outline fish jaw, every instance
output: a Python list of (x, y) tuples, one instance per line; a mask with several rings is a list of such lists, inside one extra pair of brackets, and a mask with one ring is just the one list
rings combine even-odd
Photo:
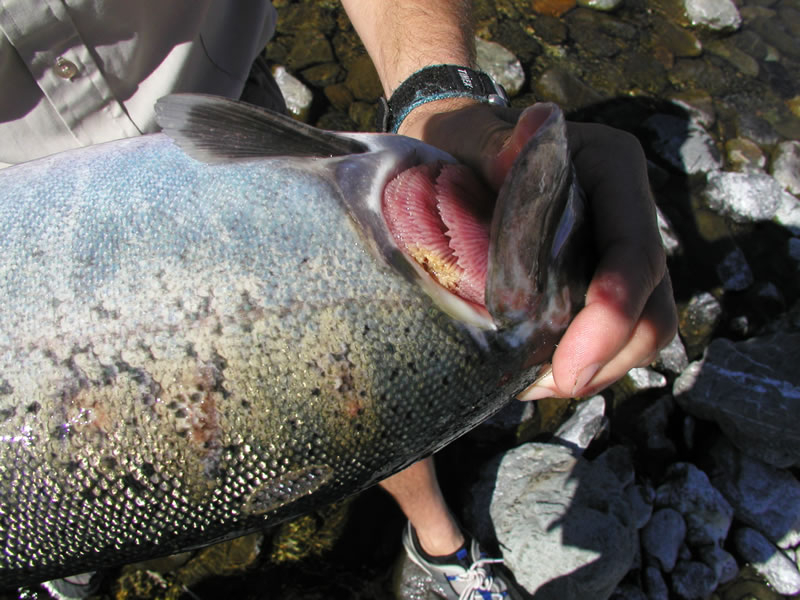
[(509, 347), (527, 347), (532, 360), (548, 360), (554, 346), (583, 302), (589, 279), (587, 268), (589, 241), (584, 194), (580, 188), (569, 153), (565, 120), (562, 112), (555, 104), (543, 103), (529, 108), (520, 116), (542, 122), (520, 152), (500, 190), (491, 225), (486, 297), (487, 308)]

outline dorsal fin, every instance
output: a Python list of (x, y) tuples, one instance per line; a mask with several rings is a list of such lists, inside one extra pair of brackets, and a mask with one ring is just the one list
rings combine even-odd
[(239, 101), (222, 97), (197, 94), (172, 94), (158, 100), (155, 106), (156, 120), (166, 134), (172, 138), (188, 155), (203, 162), (214, 163), (273, 156), (330, 157), (361, 153), (367, 150), (366, 146), (352, 139), (299, 122), (285, 115)]

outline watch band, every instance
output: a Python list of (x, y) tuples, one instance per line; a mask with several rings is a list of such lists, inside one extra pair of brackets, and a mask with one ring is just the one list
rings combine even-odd
[(502, 86), (496, 83), (485, 73), (467, 67), (454, 65), (437, 65), (424, 68), (414, 73), (395, 90), (390, 99), (381, 98), (378, 110), (378, 130), (385, 132), (396, 133), (401, 123), (414, 108), (426, 103), (446, 98), (463, 97), (472, 98), (482, 102), (500, 106), (509, 106), (508, 98)]

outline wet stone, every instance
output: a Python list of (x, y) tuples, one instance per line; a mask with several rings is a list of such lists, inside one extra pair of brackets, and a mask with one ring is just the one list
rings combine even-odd
[(673, 94), (670, 99), (671, 102), (688, 113), (689, 119), (704, 128), (709, 128), (713, 126), (716, 120), (716, 111), (714, 107), (714, 100), (710, 95), (703, 91), (686, 91)]
[(287, 67), (294, 71), (298, 71), (315, 64), (332, 62), (334, 59), (333, 51), (330, 44), (326, 38), (315, 31), (304, 31), (297, 34), (293, 45), (287, 56)]
[(618, 587), (610, 597), (609, 600), (648, 600), (648, 599), (644, 592), (636, 585), (628, 583), (624, 583)]
[(718, 583), (717, 579), (712, 569), (703, 563), (694, 561), (680, 561), (671, 575), (672, 589), (676, 596), (682, 600), (705, 600), (715, 589)]
[(287, 108), (291, 114), (301, 121), (307, 120), (313, 99), (313, 95), (310, 89), (298, 79), (292, 75), (283, 66), (277, 66), (273, 68), (273, 74), (275, 81), (280, 89), (286, 103)]
[(701, 90), (716, 96), (721, 95), (729, 91), (729, 84), (723, 71), (718, 67), (701, 57), (695, 58), (685, 58), (676, 60), (674, 65), (668, 72), (669, 81), (679, 89)]
[(713, 30), (733, 30), (738, 29), (742, 21), (736, 6), (731, 0), (684, 0), (684, 6), (688, 17), (693, 25), (698, 26), (704, 26)]
[(780, 199), (780, 204), (775, 215), (775, 221), (793, 231), (794, 236), (800, 235), (800, 200), (787, 193), (783, 193)]
[(777, 548), (756, 530), (747, 527), (743, 527), (735, 532), (734, 539), (736, 550), (743, 559), (751, 564), (770, 584), (778, 593), (790, 595), (800, 592), (800, 572), (794, 560)]
[(758, 34), (753, 31), (745, 30), (736, 33), (728, 39), (741, 51), (753, 58), (760, 61), (766, 58), (768, 51), (767, 45)]
[[(355, 99), (367, 102), (374, 102), (381, 96), (383, 92), (381, 84), (374, 66), (368, 55), (361, 55), (353, 60), (348, 67), (348, 73), (345, 82), (345, 84), (352, 93)], [(353, 119), (358, 123), (358, 119)]]
[(702, 52), (702, 45), (698, 38), (690, 31), (680, 27), (670, 21), (664, 20), (660, 20), (655, 24), (652, 43), (656, 46), (660, 45), (666, 48), (670, 53), (676, 57), (694, 57), (699, 56)]
[(663, 571), (668, 572), (672, 571), (676, 564), (679, 550), (684, 541), (686, 533), (686, 524), (680, 513), (670, 508), (664, 508), (655, 511), (652, 517), (640, 534), (640, 539), (648, 562), (656, 566)]
[(708, 208), (739, 223), (762, 221), (771, 219), (775, 216), (781, 201), (781, 195), (785, 193), (779, 183), (772, 177), (766, 174), (750, 173), (716, 172), (708, 175), (706, 188), (703, 193)]
[(786, 24), (779, 19), (760, 17), (755, 17), (749, 24), (756, 33), (783, 54), (791, 58), (796, 59), (800, 58), (800, 44), (797, 43), (797, 38), (789, 31), (787, 31)]
[(758, 173), (763, 172), (766, 164), (766, 158), (763, 152), (759, 146), (751, 140), (744, 138), (734, 138), (726, 142), (725, 149), (728, 163), (733, 171), (745, 173)]
[(338, 83), (324, 87), (324, 94), (334, 108), (340, 111), (346, 111), (354, 99), (348, 87), (343, 83)]
[(684, 307), (679, 309), (679, 332), (686, 346), (687, 356), (692, 357), (699, 355), (706, 346), (711, 338), (713, 332), (721, 319), (722, 308), (718, 300), (709, 293), (705, 292), (691, 298), (688, 304)]
[(723, 39), (721, 40), (714, 40), (705, 45), (706, 50), (722, 58), (745, 75), (751, 77), (757, 77), (759, 73), (759, 65), (756, 60), (744, 52), (740, 50), (728, 40)]
[(554, 435), (554, 441), (566, 446), (579, 454), (585, 451), (597, 434), (602, 430), (606, 423), (605, 412), (605, 400), (600, 394), (580, 403), (576, 408), (575, 412), (568, 420), (561, 425)]
[(568, 29), (562, 20), (549, 16), (543, 15), (536, 18), (533, 25), (535, 33), (546, 43), (555, 45), (563, 43), (567, 39)]
[(538, 56), (542, 53), (542, 47), (519, 23), (510, 21), (503, 21), (492, 24), (490, 28), (492, 35), (492, 39), (506, 48), (513, 48), (514, 53), (523, 63), (531, 63)]
[(542, 75), (535, 84), (535, 91), (539, 98), (555, 102), (567, 110), (575, 109), (598, 102), (602, 99), (601, 95), (572, 74), (559, 68), (551, 68)]
[(517, 95), (525, 83), (525, 75), (521, 63), (514, 54), (501, 45), (495, 42), (486, 41), (480, 38), (476, 38), (477, 65), (483, 71), (490, 75), (494, 81), (503, 86), (510, 98)]
[(800, 195), (800, 142), (796, 141), (787, 141), (779, 144), (776, 150), (775, 155), (770, 170), (773, 177), (789, 192), (796, 195)]
[(537, 14), (542, 15), (547, 15), (557, 17), (561, 16), (576, 6), (576, 0), (532, 0), (531, 5), (532, 10)]
[(301, 72), (302, 77), (309, 83), (315, 86), (323, 88), (337, 83), (343, 75), (343, 69), (336, 63), (326, 63), (307, 68)]

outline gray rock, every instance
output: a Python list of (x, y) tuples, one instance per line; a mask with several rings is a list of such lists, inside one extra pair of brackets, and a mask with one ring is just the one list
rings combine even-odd
[(722, 166), (721, 158), (712, 137), (696, 122), (665, 114), (657, 114), (648, 118), (643, 124), (645, 128), (652, 132), (655, 138), (652, 143), (653, 150), (675, 168), (688, 174), (706, 173), (719, 170)]
[(779, 144), (773, 161), (771, 167), (771, 172), (774, 178), (788, 191), (793, 194), (800, 195), (800, 142), (796, 141), (787, 141)]
[(610, 600), (648, 600), (648, 598), (640, 588), (633, 584), (629, 583), (624, 583), (617, 588), (611, 596)]
[(665, 475), (665, 481), (656, 490), (655, 507), (671, 507), (678, 511), (686, 521), (686, 539), (688, 544), (696, 546), (720, 543), (726, 538), (733, 517), (733, 509), (718, 490), (712, 486), (706, 474), (692, 464), (679, 462), (670, 466)]
[(784, 468), (800, 463), (800, 430), (795, 426), (800, 420), (800, 371), (796, 368), (800, 361), (800, 333), (778, 333), (737, 343), (721, 338), (716, 339), (709, 345), (703, 364), (692, 363), (674, 383), (673, 394), (681, 407), (698, 418), (717, 422), (728, 438), (742, 451), (775, 466)]
[(667, 433), (669, 419), (675, 408), (675, 403), (671, 395), (667, 394), (658, 399), (640, 413), (636, 420), (636, 432), (644, 438), (644, 444), (649, 450), (664, 452), (671, 457), (676, 453), (676, 446)]
[(273, 75), (278, 86), (285, 100), (287, 108), (294, 116), (300, 120), (306, 120), (308, 116), (313, 98), (313, 94), (309, 88), (299, 80), (292, 75), (282, 66), (277, 66), (273, 68)]
[(657, 218), (658, 226), (664, 248), (667, 255), (670, 256), (674, 255), (680, 248), (680, 242), (676, 234), (672, 225), (659, 208), (657, 208)]
[(520, 446), (493, 460), (482, 472), (482, 478), (473, 489), (472, 520), (477, 529), (493, 529), (503, 551), (505, 561), (521, 585), (541, 600), (607, 599), (629, 569), (635, 555), (636, 535), (630, 508), (617, 476), (601, 464), (586, 462), (562, 446), (532, 443)]
[(730, 291), (741, 291), (746, 289), (752, 285), (754, 281), (753, 273), (742, 250), (737, 246), (730, 252), (723, 259), (716, 267), (717, 274), (725, 290)]
[[(706, 92), (698, 91), (700, 92), (686, 92), (678, 93), (670, 98), (671, 102), (688, 113), (690, 119), (699, 126), (707, 129), (712, 127), (716, 120), (716, 112), (713, 98)], [(698, 55), (703, 50), (698, 40)]]
[(702, 352), (709, 342), (716, 327), (722, 317), (722, 307), (719, 301), (711, 294), (707, 292), (702, 292), (691, 297), (686, 307), (679, 312), (679, 332), (685, 344), (687, 352), (690, 356), (695, 357)]
[(671, 342), (661, 350), (655, 363), (656, 368), (674, 374), (678, 374), (685, 370), (688, 365), (688, 360), (685, 348), (677, 332)]
[(672, 589), (678, 598), (685, 600), (706, 600), (716, 588), (718, 582), (713, 570), (704, 563), (693, 561), (681, 561), (676, 566), (671, 576)]
[(738, 520), (756, 529), (781, 548), (788, 549), (800, 545), (800, 483), (789, 471), (771, 466), (742, 453), (725, 439), (721, 439), (711, 447), (709, 454), (711, 461), (710, 478), (712, 483), (723, 495), (733, 507)]
[(786, 193), (775, 179), (767, 174), (751, 173), (716, 172), (708, 174), (706, 187), (703, 194), (709, 208), (739, 223), (768, 220), (773, 218), (782, 202), (781, 196)]
[(707, 27), (713, 30), (733, 30), (738, 29), (741, 24), (742, 19), (734, 3), (730, 0), (684, 0), (684, 6), (688, 17), (693, 25), (699, 25)]
[(595, 437), (603, 428), (607, 420), (604, 414), (605, 410), (605, 401), (602, 395), (596, 395), (581, 403), (577, 407), (574, 414), (565, 422), (561, 425), (554, 435), (554, 442), (562, 444), (579, 454), (585, 450)]
[(640, 538), (642, 546), (649, 563), (659, 568), (663, 571), (668, 572), (673, 570), (677, 561), (679, 550), (684, 541), (687, 531), (686, 522), (679, 512), (671, 508), (662, 508), (655, 511), (650, 521), (641, 531)]
[(625, 493), (630, 504), (634, 521), (634, 525), (637, 529), (641, 529), (649, 522), (653, 512), (653, 503), (655, 496), (655, 490), (648, 484), (636, 484), (625, 487)]
[(660, 570), (652, 566), (646, 568), (643, 575), (643, 581), (648, 600), (669, 600), (669, 589)]
[(635, 475), (633, 457), (630, 451), (627, 447), (620, 445), (616, 445), (610, 447), (592, 461), (592, 464), (602, 469), (606, 469), (615, 474), (622, 487), (626, 488), (634, 483)]
[(717, 544), (712, 545), (702, 546), (696, 550), (699, 560), (711, 568), (720, 584), (724, 584), (734, 579), (740, 570), (735, 558), (731, 554), (724, 550)]
[(754, 529), (745, 527), (736, 531), (734, 535), (734, 541), (737, 552), (741, 555), (742, 559), (750, 563), (773, 587), (778, 593), (790, 595), (800, 592), (800, 571), (792, 559), (777, 548), (762, 535)]
[(780, 203), (775, 214), (775, 221), (793, 231), (794, 235), (800, 235), (800, 200), (788, 193), (783, 192), (779, 199)]
[(510, 98), (517, 95), (525, 83), (525, 73), (519, 60), (513, 53), (498, 43), (475, 37), (477, 64), (480, 69), (490, 75), (494, 81), (503, 86)]
[(798, 263), (798, 268), (800, 268), (800, 238), (794, 237), (789, 239), (787, 244), (789, 256)]
[(661, 388), (667, 386), (667, 380), (665, 376), (651, 368), (646, 367), (634, 368), (628, 371), (627, 376), (633, 387), (633, 392), (639, 392), (644, 390)]
[(538, 98), (555, 102), (560, 105), (566, 110), (574, 109), (602, 101), (602, 95), (586, 84), (577, 77), (564, 69), (552, 68), (544, 72), (534, 85), (534, 90)]

